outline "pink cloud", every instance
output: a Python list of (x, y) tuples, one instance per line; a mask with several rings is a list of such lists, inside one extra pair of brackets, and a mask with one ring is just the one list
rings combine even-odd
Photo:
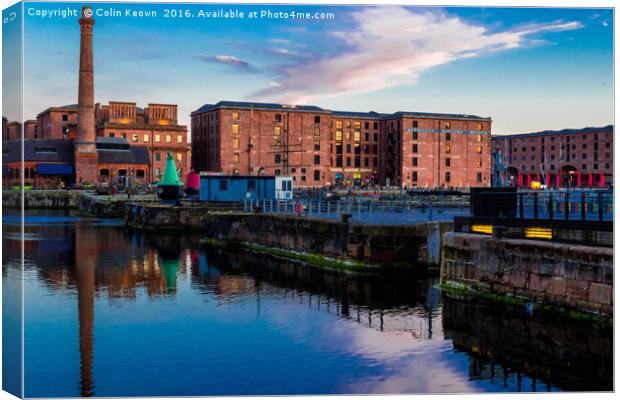
[(400, 7), (373, 7), (354, 13), (352, 18), (359, 23), (355, 31), (332, 33), (334, 38), (342, 41), (352, 50), (342, 53), (282, 68), (283, 78), (269, 87), (255, 93), (251, 98), (295, 104), (301, 104), (339, 95), (374, 91), (404, 85), (415, 85), (421, 74), (435, 67), (461, 59), (480, 56), (484, 54), (522, 47), (529, 43), (528, 36), (540, 33), (564, 31), (582, 28), (581, 22), (554, 21), (542, 24), (532, 24), (501, 32), (490, 32), (486, 27), (474, 25), (455, 16), (433, 12), (417, 12)]

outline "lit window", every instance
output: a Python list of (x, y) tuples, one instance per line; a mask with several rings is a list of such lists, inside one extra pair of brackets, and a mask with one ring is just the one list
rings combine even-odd
[(482, 123), (478, 123), (478, 130), (482, 130), (483, 128), (483, 127)]
[(351, 138), (350, 131), (346, 131), (345, 134), (345, 136), (346, 140), (350, 140)]
[(482, 135), (478, 134), (476, 137), (476, 141), (479, 143), (482, 142)]
[(166, 135), (166, 143), (171, 143), (172, 140), (171, 135)]
[(126, 138), (127, 134), (125, 133), (121, 133), (121, 137), (124, 138)]
[(337, 142), (341, 142), (342, 140), (342, 130), (337, 130), (336, 133), (336, 140)]
[(341, 129), (343, 126), (342, 122), (343, 121), (339, 120), (337, 121), (336, 122), (336, 127)]
[(177, 135), (177, 143), (181, 143), (183, 142), (183, 138), (182, 135)]
[(450, 129), (451, 125), (451, 124), (450, 122), (446, 122), (444, 125), (445, 129)]
[(233, 112), (232, 115), (232, 120), (237, 121), (239, 118), (239, 113), (237, 112)]
[(281, 127), (277, 126), (275, 127), (274, 128), (274, 136), (280, 136), (281, 134)]
[(355, 131), (354, 134), (354, 140), (356, 141), (360, 141), (361, 139), (361, 135), (360, 131)]
[(155, 134), (155, 142), (159, 142), (161, 141), (160, 134)]
[(354, 124), (354, 129), (356, 130), (360, 130), (361, 128), (361, 123), (360, 121), (356, 121)]
[(144, 142), (149, 142), (150, 139), (150, 135), (148, 134), (144, 134), (143, 137)]
[(315, 127), (314, 132), (314, 136), (320, 136), (320, 129), (319, 127)]
[(139, 135), (137, 134), (133, 134), (132, 137), (132, 141), (134, 142), (138, 142), (139, 138)]
[(232, 133), (234, 134), (238, 134), (239, 132), (239, 125), (235, 124), (233, 124), (232, 127)]
[(446, 144), (445, 147), (445, 152), (446, 154), (450, 154), (451, 150), (451, 146), (450, 144)]
[(482, 146), (477, 146), (477, 152), (478, 154), (482, 154)]
[(158, 179), (161, 176), (161, 172), (160, 168), (155, 168), (155, 175)]
[(182, 153), (177, 153), (176, 157), (177, 161), (182, 161)]
[(233, 163), (238, 163), (239, 161), (239, 155), (238, 153), (234, 153), (232, 159)]
[(482, 167), (482, 158), (478, 158), (477, 161), (477, 165), (478, 167)]
[(232, 139), (232, 145), (233, 149), (238, 149), (239, 147), (239, 138), (236, 137)]

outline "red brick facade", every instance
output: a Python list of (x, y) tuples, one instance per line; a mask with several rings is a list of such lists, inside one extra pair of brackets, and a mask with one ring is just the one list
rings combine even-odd
[(147, 108), (143, 109), (136, 107), (136, 103), (124, 102), (110, 102), (109, 105), (96, 105), (95, 110), (97, 125), (97, 136), (107, 137), (126, 138), (130, 145), (146, 146), (148, 151), (152, 166), (149, 170), (148, 177), (149, 182), (159, 180), (164, 170), (167, 152), (172, 152), (179, 172), (179, 176), (182, 180), (189, 171), (189, 145), (187, 139), (187, 126), (177, 124), (177, 106), (167, 104), (149, 104)]
[[(551, 187), (567, 187), (570, 182), (570, 187), (603, 187), (612, 183), (613, 179), (613, 126), (598, 128), (590, 128), (556, 131), (548, 131), (529, 134), (507, 135), (493, 136), (493, 151), (498, 165), (494, 174), (499, 174), (510, 185), (527, 187), (534, 181), (540, 182)], [(504, 166), (505, 172), (500, 171), (500, 165)]]
[(37, 138), (44, 139), (75, 139), (77, 131), (77, 117), (78, 119), (77, 105), (68, 105), (60, 107), (50, 107), (37, 115)]
[(275, 104), (221, 102), (215, 105), (207, 105), (192, 113), (192, 140), (193, 168), (199, 171), (214, 171), (229, 174), (256, 174), (260, 173), (293, 176), (298, 187), (350, 186), (365, 186), (371, 184), (412, 187), (462, 187), (490, 185), (491, 119), (472, 116), (443, 114), (404, 113), (387, 114), (331, 111), (309, 106), (286, 106)]

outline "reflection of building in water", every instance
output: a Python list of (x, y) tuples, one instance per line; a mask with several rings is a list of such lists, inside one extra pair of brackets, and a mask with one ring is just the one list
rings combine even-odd
[[(242, 295), (256, 296), (259, 303), (261, 293), (283, 295), (290, 300), (327, 313), (334, 313), (343, 318), (355, 321), (365, 326), (385, 332), (406, 332), (416, 339), (428, 339), (441, 332), (441, 327), (433, 327), (433, 318), (437, 315), (439, 308), (439, 300), (438, 291), (428, 284), (428, 280), (421, 280), (414, 277), (401, 277), (395, 279), (372, 277), (360, 277), (352, 278), (345, 275), (316, 269), (296, 263), (257, 254), (242, 252), (227, 252), (207, 247), (204, 252), (192, 257), (192, 281), (203, 285), (210, 291), (218, 295), (224, 294), (229, 296), (218, 296), (219, 301), (240, 301)], [(394, 309), (407, 305), (407, 311)]]
[(564, 390), (603, 390), (608, 391), (613, 389), (612, 372), (613, 365), (612, 338), (610, 330), (599, 329), (585, 325), (576, 325), (573, 321), (527, 316), (523, 313), (501, 306), (445, 298), (443, 302), (443, 327), (446, 337), (453, 340), (454, 349), (468, 353), (470, 375), (471, 379), (497, 379), (514, 391), (537, 391), (550, 389), (548, 382)]

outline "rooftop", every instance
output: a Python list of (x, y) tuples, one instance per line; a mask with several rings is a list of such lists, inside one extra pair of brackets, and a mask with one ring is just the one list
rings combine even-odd
[(497, 135), (493, 135), (493, 139), (512, 138), (539, 137), (538, 136), (566, 135), (573, 134), (585, 134), (613, 132), (613, 125), (608, 125), (603, 127), (588, 127), (575, 129), (571, 128), (560, 130), (548, 130), (530, 133), (517, 134)]
[(226, 101), (221, 101), (215, 104), (206, 104), (190, 114), (192, 115), (224, 108), (248, 109), (267, 110), (292, 111), (306, 111), (320, 113), (330, 113), (334, 116), (339, 117), (386, 119), (405, 117), (412, 118), (440, 118), (476, 120), (486, 120), (490, 122), (491, 118), (465, 114), (451, 114), (435, 113), (400, 111), (391, 114), (379, 113), (373, 111), (367, 112), (345, 111), (334, 111), (310, 105), (287, 105), (275, 103), (246, 102)]

